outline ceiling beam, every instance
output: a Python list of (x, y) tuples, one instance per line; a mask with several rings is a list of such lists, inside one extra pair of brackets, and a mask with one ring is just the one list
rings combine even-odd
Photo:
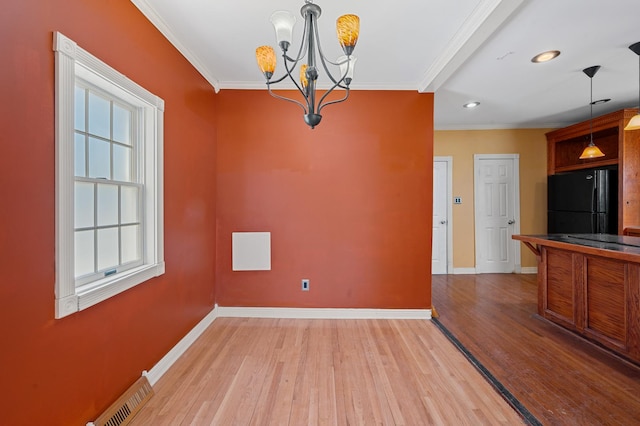
[(445, 83), (488, 38), (501, 27), (504, 22), (527, 0), (484, 0), (479, 4), (446, 47), (444, 51), (434, 62), (425, 73), (423, 78), (418, 87), (418, 92), (434, 92)]

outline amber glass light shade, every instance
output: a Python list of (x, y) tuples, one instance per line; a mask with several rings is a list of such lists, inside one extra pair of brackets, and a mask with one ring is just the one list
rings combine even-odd
[(270, 46), (261, 46), (256, 49), (256, 57), (258, 65), (260, 69), (266, 76), (270, 77), (274, 73), (276, 65), (276, 57), (274, 49)]
[(339, 17), (336, 22), (338, 41), (347, 55), (350, 55), (357, 42), (359, 36), (360, 18), (356, 15), (348, 14)]
[(590, 142), (590, 143), (584, 150), (579, 159), (587, 159), (603, 157), (606, 155), (592, 142)]
[(306, 75), (306, 71), (309, 65), (303, 64), (300, 69), (300, 82), (303, 88), (306, 88), (308, 85), (308, 80)]
[(640, 114), (637, 114), (631, 118), (629, 122), (624, 129), (625, 130), (639, 130), (640, 128)]

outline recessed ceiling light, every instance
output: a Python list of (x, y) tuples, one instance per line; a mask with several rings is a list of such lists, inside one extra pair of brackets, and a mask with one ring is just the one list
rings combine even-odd
[(474, 102), (470, 102), (463, 105), (464, 108), (474, 108), (480, 105), (480, 102), (476, 101), (472, 101)]
[(557, 50), (553, 50), (549, 51), (543, 52), (535, 56), (531, 59), (531, 62), (536, 63), (540, 63), (549, 61), (555, 58), (560, 55), (561, 52)]
[(610, 97), (605, 99), (602, 99), (596, 100), (592, 102), (591, 101), (591, 105), (596, 105), (604, 103), (611, 101)]

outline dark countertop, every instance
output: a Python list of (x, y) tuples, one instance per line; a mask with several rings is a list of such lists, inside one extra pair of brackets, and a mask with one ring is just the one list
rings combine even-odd
[(544, 242), (550, 242), (561, 243), (560, 245), (556, 244), (549, 244), (555, 246), (560, 246), (563, 244), (569, 244), (586, 248), (616, 252), (620, 254), (640, 255), (640, 237), (604, 234), (548, 234), (546, 235), (513, 235), (514, 239), (536, 244), (545, 245)]

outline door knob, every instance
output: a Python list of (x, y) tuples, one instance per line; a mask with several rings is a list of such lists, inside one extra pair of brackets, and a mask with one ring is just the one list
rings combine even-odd
[(509, 220), (508, 223), (510, 225), (515, 223), (515, 220)]
[(442, 220), (441, 222), (440, 220), (440, 224), (444, 224), (442, 225), (447, 224), (447, 221), (446, 220)]

